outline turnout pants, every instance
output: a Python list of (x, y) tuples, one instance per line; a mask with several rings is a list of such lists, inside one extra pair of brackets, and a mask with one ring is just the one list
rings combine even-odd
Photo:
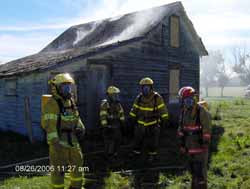
[(189, 161), (192, 177), (192, 189), (207, 189), (207, 175), (208, 151), (206, 151), (200, 154), (190, 155), (190, 159)]
[(105, 149), (105, 153), (110, 156), (114, 155), (118, 152), (121, 142), (122, 134), (121, 136), (121, 131), (120, 127), (116, 127), (118, 128), (104, 128), (103, 130), (103, 134)]
[(83, 156), (81, 151), (79, 148), (75, 148), (65, 147), (56, 148), (52, 145), (49, 146), (50, 164), (54, 169), (51, 173), (51, 181), (52, 189), (64, 189), (64, 175), (68, 168), (70, 172), (70, 187), (80, 189), (82, 186), (82, 172), (78, 168), (83, 166)]
[(158, 125), (146, 126), (141, 126), (137, 125), (135, 129), (135, 136), (134, 147), (134, 151), (141, 152), (143, 146), (146, 150), (149, 155), (156, 155), (157, 153), (158, 148), (159, 144), (160, 128)]

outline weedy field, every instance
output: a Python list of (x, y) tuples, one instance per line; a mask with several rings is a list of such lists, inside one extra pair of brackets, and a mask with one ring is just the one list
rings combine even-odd
[[(250, 170), (249, 172), (250, 164), (250, 100), (239, 98), (233, 98), (225, 100), (223, 99), (214, 99), (208, 99), (210, 106), (210, 111), (213, 118), (213, 125), (212, 129), (213, 133), (212, 141), (208, 176), (209, 188), (212, 189), (250, 189)], [(140, 188), (152, 188), (175, 189), (181, 189), (190, 188), (190, 175), (187, 170), (181, 171), (177, 173), (163, 170), (164, 171), (158, 171), (157, 182), (156, 181), (157, 187), (151, 186), (147, 183)], [(10, 178), (0, 181), (0, 189), (24, 189), (39, 188), (44, 189), (49, 188), (49, 179), (47, 175), (42, 177), (34, 177), (30, 178), (24, 177), (14, 178)], [(103, 180), (105, 188), (109, 189), (124, 188), (133, 188), (136, 175), (132, 174), (126, 174), (110, 172), (107, 177)], [(67, 178), (65, 182), (69, 182)]]

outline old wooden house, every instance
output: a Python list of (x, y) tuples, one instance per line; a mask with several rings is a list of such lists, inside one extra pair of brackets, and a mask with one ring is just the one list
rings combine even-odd
[(68, 72), (72, 74), (77, 84), (77, 103), (82, 117), (88, 130), (96, 129), (98, 126), (98, 113), (100, 101), (105, 97), (105, 91), (108, 85), (112, 84), (118, 86), (121, 90), (121, 101), (127, 113), (131, 107), (133, 100), (137, 95), (139, 91), (139, 87), (138, 83), (141, 78), (147, 76), (152, 78), (155, 83), (154, 87), (164, 98), (168, 106), (170, 113), (175, 111), (174, 105), (178, 103), (177, 96), (178, 89), (185, 85), (190, 85), (199, 91), (199, 69), (200, 57), (207, 55), (207, 51), (187, 15), (181, 2), (177, 2), (141, 11), (127, 14), (116, 17), (73, 26), (68, 29), (37, 54), (25, 57), (5, 64), (0, 67), (0, 130), (9, 130), (26, 135), (29, 133), (27, 128), (32, 127), (34, 138), (39, 140), (43, 138), (43, 134), (40, 124), (41, 100), (41, 95), (49, 93), (48, 81), (53, 75), (63, 72)]

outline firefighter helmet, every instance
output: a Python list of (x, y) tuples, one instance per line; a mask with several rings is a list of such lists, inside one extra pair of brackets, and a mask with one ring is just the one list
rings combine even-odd
[(56, 85), (59, 85), (63, 83), (68, 83), (75, 84), (75, 82), (73, 78), (71, 77), (69, 73), (61, 73), (63, 74), (58, 74), (49, 82)]
[(114, 86), (109, 86), (107, 90), (107, 93), (110, 94), (115, 94), (120, 93), (120, 92), (119, 88), (118, 88)]
[(195, 89), (189, 86), (184, 86), (186, 87), (182, 87), (179, 91), (178, 94), (180, 98), (182, 98), (191, 97), (195, 95)]
[(139, 83), (141, 85), (153, 85), (153, 83), (154, 83), (152, 79), (148, 77), (144, 77), (146, 78), (141, 79)]

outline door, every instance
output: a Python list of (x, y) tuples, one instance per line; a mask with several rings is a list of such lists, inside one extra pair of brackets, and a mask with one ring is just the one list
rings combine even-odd
[(108, 66), (104, 65), (95, 64), (91, 64), (89, 68), (88, 75), (88, 81), (87, 94), (88, 92), (87, 99), (87, 127), (91, 129), (97, 128), (99, 125), (99, 112), (101, 100), (105, 98), (106, 96), (106, 90), (108, 86), (110, 79), (110, 72)]
[(76, 84), (75, 95), (76, 93), (76, 102), (80, 116), (82, 120), (84, 123), (84, 125), (86, 121), (87, 111), (87, 77), (86, 71), (78, 71), (73, 73)]
[(180, 86), (180, 69), (176, 68), (174, 69), (170, 69), (169, 74), (169, 103), (178, 103), (178, 93)]

